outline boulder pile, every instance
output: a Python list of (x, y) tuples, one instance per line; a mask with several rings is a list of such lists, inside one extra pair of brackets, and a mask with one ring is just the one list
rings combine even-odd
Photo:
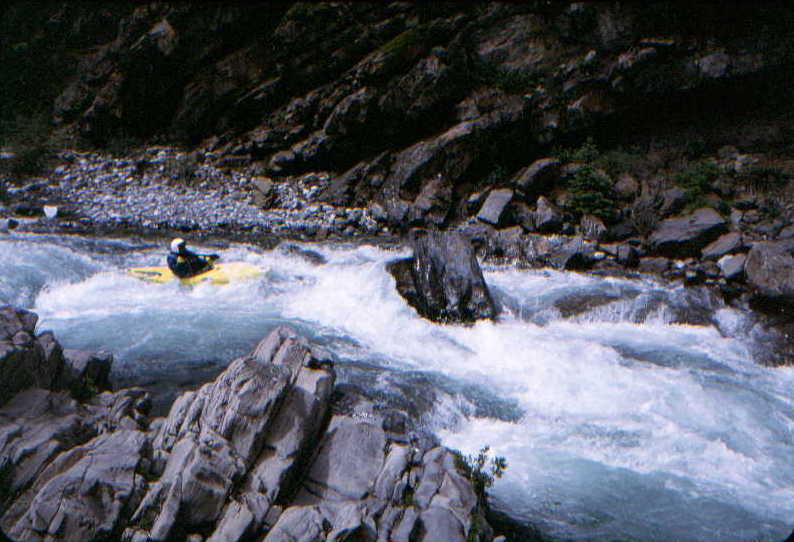
[[(439, 445), (437, 437), (415, 428), (405, 413), (378, 405), (360, 392), (336, 388), (333, 364), (328, 353), (314, 347), (288, 327), (275, 328), (249, 355), (234, 360), (216, 380), (177, 398), (167, 417), (150, 419), (148, 395), (140, 388), (100, 393), (80, 402), (60, 390), (49, 375), (44, 343), (51, 340), (51, 351), (61, 351), (54, 339), (33, 336), (34, 314), (3, 306), (5, 337), (13, 330), (18, 344), (3, 349), (0, 364), (4, 371), (23, 362), (33, 364), (14, 380), (21, 389), (5, 391), (14, 397), (0, 409), (0, 529), (13, 540), (95, 541), (119, 538), (128, 542), (159, 541), (317, 540), (492, 541), (493, 533), (484, 518), (483, 506), (456, 453)], [(95, 382), (100, 356), (83, 354), (74, 356)], [(28, 375), (36, 361), (43, 369)]]

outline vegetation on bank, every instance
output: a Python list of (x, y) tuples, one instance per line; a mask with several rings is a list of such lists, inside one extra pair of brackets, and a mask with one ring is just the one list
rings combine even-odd
[(40, 172), (57, 142), (52, 134), (48, 115), (42, 111), (29, 115), (19, 115), (12, 120), (0, 123), (0, 146), (13, 153), (13, 157), (3, 160), (3, 169), (14, 178), (25, 176), (34, 175)]
[(491, 488), (497, 479), (501, 478), (507, 467), (506, 457), (498, 456), (491, 457), (490, 452), (490, 446), (486, 445), (475, 455), (465, 455), (458, 451), (454, 451), (456, 460), (456, 466), (461, 473), (471, 482), (480, 503), (486, 503), (487, 490)]

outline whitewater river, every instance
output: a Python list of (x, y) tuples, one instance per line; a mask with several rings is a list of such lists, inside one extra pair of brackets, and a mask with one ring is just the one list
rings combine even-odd
[(481, 322), (471, 327), (436, 325), (420, 318), (398, 295), (384, 264), (403, 253), (367, 246), (304, 246), (321, 254), (327, 262), (318, 264), (294, 252), (241, 245), (210, 247), (227, 261), (244, 260), (267, 270), (259, 280), (229, 286), (150, 284), (125, 275), (127, 266), (163, 264), (164, 242), (30, 236), (0, 237), (0, 301), (36, 310), (40, 317), (39, 330), (52, 329), (65, 348), (108, 349), (115, 354), (114, 378), (117, 384), (148, 386), (161, 412), (176, 393), (213, 378), (233, 357), (246, 353), (274, 326), (286, 322), (335, 353), (340, 381), (357, 383), (384, 400), (412, 411), (450, 447), (472, 454), (485, 444), (508, 461), (508, 470), (491, 491), (493, 504), (513, 517), (531, 520), (556, 540), (672, 542), (779, 542), (794, 528), (794, 369), (768, 369), (751, 361), (749, 339), (743, 338), (744, 317), (699, 293), (650, 281), (598, 278), (571, 273), (485, 268), (485, 279), (506, 308), (499, 322)]

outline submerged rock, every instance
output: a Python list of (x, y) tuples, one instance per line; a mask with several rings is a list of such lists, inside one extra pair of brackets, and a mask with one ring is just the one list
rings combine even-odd
[(398, 291), (419, 314), (431, 320), (441, 322), (473, 322), (478, 319), (495, 318), (501, 309), (491, 295), (483, 276), (470, 242), (459, 233), (418, 230), (413, 232), (411, 240), (414, 250), (414, 257), (390, 263), (389, 270), (395, 278)]

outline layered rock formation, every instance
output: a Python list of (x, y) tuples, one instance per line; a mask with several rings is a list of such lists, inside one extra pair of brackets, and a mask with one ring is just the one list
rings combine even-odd
[[(494, 535), (484, 518), (484, 511), (457, 454), (440, 446), (434, 436), (415, 429), (405, 413), (377, 405), (359, 392), (335, 390), (333, 364), (327, 355), (285, 326), (273, 330), (249, 355), (233, 361), (216, 380), (178, 398), (165, 419), (149, 419), (147, 393), (135, 389), (101, 393), (80, 404), (65, 393), (35, 387), (18, 392), (0, 411), (0, 527), (12, 540), (197, 540), (228, 541), (263, 539), (269, 541), (298, 540), (490, 541)], [(33, 314), (5, 307), (3, 313), (33, 322)], [(14, 350), (0, 358), (7, 365), (20, 359)]]

